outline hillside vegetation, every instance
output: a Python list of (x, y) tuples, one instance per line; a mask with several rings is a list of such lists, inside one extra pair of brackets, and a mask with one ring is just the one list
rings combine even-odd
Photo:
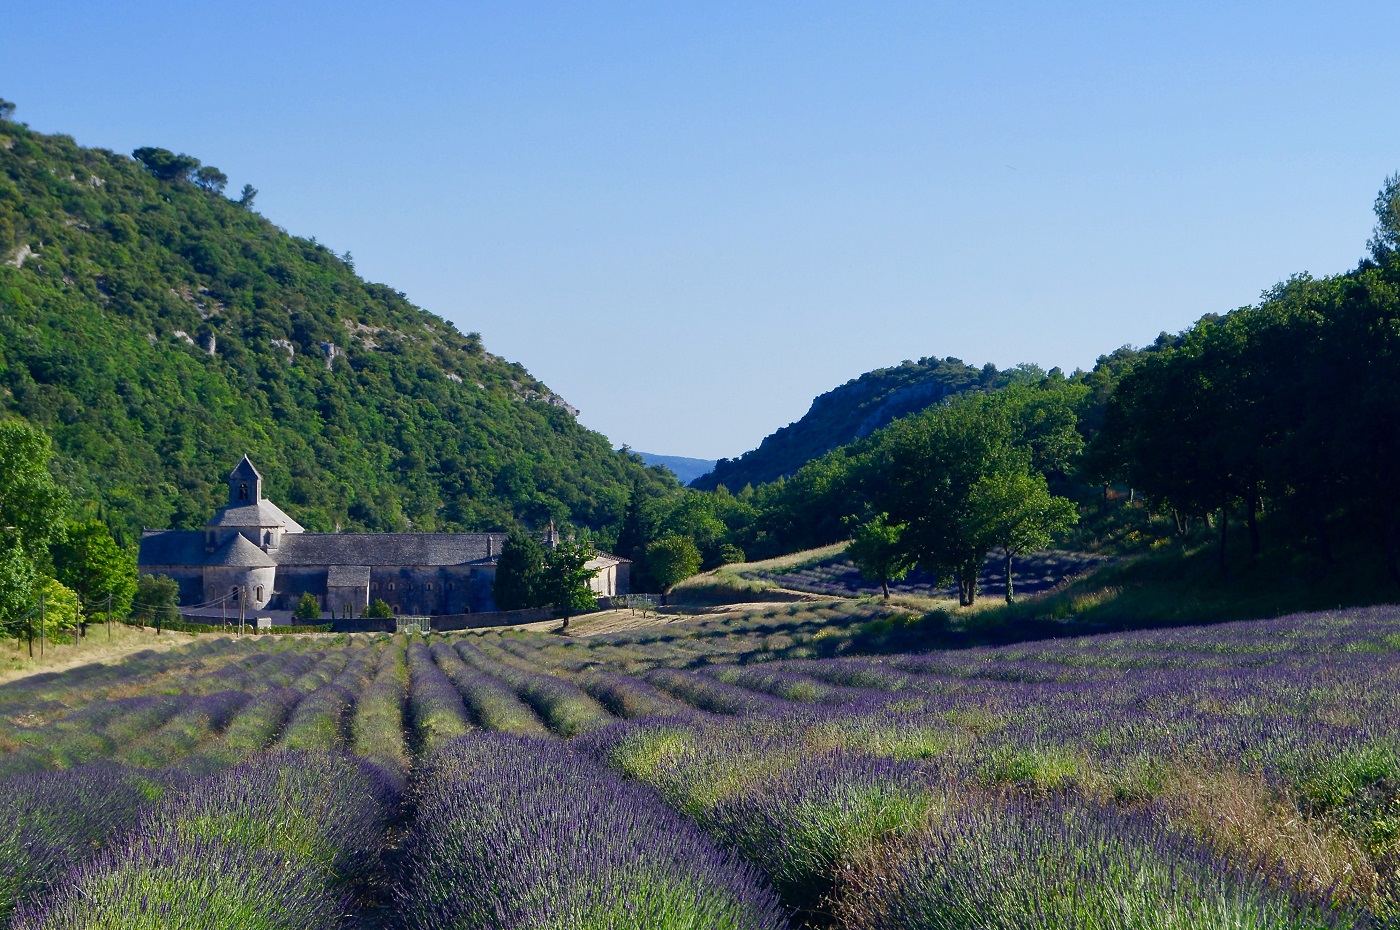
[(696, 488), (711, 490), (722, 484), (734, 491), (772, 481), (796, 471), (801, 465), (834, 449), (867, 436), (897, 418), (915, 413), (958, 393), (975, 388), (993, 388), (1007, 383), (1012, 373), (998, 373), (993, 365), (978, 370), (957, 359), (926, 358), (870, 372), (815, 398), (806, 416), (766, 437), (759, 447), (735, 459), (720, 459), (713, 470), (691, 483)]
[(675, 483), (576, 423), (572, 411), (522, 367), (486, 353), (479, 338), (413, 305), (400, 291), (356, 277), (351, 257), (285, 232), (251, 210), (255, 190), (236, 201), (225, 198), (220, 171), (160, 149), (138, 150), (144, 162), (0, 119), (0, 414), (25, 418), (53, 436), (62, 483), (128, 541), (143, 527), (198, 527), (222, 502), (224, 475), (245, 451), (256, 461), (277, 501), (310, 530), (476, 530), (556, 520), (596, 528), (618, 521), (634, 484), (660, 490)]

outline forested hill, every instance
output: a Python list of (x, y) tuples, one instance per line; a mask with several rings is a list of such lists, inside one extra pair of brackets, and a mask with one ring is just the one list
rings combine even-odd
[(221, 172), (161, 149), (138, 149), (139, 158), (80, 146), (67, 136), (34, 133), (0, 113), (0, 416), (21, 415), (53, 436), (61, 476), (77, 498), (128, 538), (142, 527), (199, 527), (222, 502), (225, 475), (246, 451), (264, 473), (269, 494), (309, 530), (472, 530), (555, 519), (598, 528), (619, 521), (634, 481), (665, 484), (671, 479), (576, 423), (572, 411), (520, 366), (485, 353), (477, 333), (464, 334), (391, 288), (357, 278), (350, 257), (288, 234), (252, 210), (252, 190), (236, 201), (224, 196)]
[(713, 471), (696, 480), (691, 486), (708, 490), (723, 485), (735, 492), (750, 484), (757, 486), (793, 473), (805, 463), (843, 445), (861, 439), (898, 418), (916, 413), (953, 395), (972, 389), (993, 389), (1015, 378), (1016, 371), (1000, 373), (990, 364), (978, 370), (954, 358), (926, 358), (867, 373), (817, 397), (804, 417), (766, 437), (759, 447), (735, 459), (720, 459)]

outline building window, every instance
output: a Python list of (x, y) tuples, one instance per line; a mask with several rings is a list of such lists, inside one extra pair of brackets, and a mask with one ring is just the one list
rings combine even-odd
[(454, 590), (454, 583), (450, 581), (446, 583), (445, 588), (448, 592)]
[(425, 584), (425, 588), (428, 592), (433, 590), (433, 584), (430, 582)]
[(248, 485), (245, 483), (240, 483), (239, 488), (239, 501), (248, 501)]
[(378, 582), (372, 582), (370, 586), (370, 590), (376, 592), (378, 591)]
[(388, 590), (391, 591), (391, 592), (395, 590), (395, 583), (391, 582), (389, 583), (388, 584)]
[(263, 586), (259, 585), (256, 590), (256, 599), (261, 602), (264, 597), (264, 590)]

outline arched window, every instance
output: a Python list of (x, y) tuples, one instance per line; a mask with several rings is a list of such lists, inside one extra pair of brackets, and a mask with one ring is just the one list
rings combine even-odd
[(377, 592), (379, 587), (378, 582), (372, 582), (370, 585), (370, 591)]
[(246, 482), (244, 483), (240, 483), (239, 488), (239, 501), (248, 501), (248, 486)]
[(433, 585), (431, 582), (427, 582), (429, 583), (426, 583), (425, 587), (427, 591), (432, 591), (433, 589)]
[(392, 592), (393, 591), (395, 590), (395, 584), (394, 582), (390, 582), (389, 584), (388, 582), (388, 590)]
[(264, 545), (270, 546), (272, 543), (272, 531), (269, 530), (265, 533), (264, 538)]
[(264, 598), (264, 589), (262, 585), (258, 585), (256, 591), (256, 598), (260, 603)]

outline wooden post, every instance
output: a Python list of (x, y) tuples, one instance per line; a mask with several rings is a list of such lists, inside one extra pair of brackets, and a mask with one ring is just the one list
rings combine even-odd
[(45, 592), (41, 592), (40, 599), (40, 652), (41, 660), (44, 656), (45, 652), (46, 630), (46, 605)]
[(109, 593), (107, 600), (106, 622), (109, 642), (110, 644), (112, 637), (112, 607), (113, 595)]

